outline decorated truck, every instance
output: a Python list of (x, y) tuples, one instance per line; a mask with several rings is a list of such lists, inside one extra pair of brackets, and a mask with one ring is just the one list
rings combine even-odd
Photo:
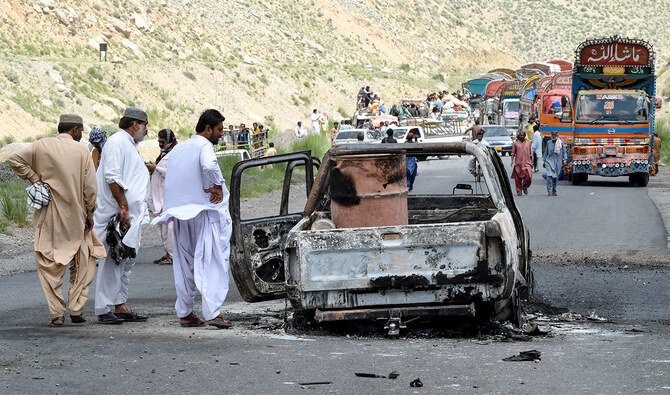
[(515, 135), (518, 131), (520, 122), (519, 118), (520, 110), (520, 90), (523, 84), (522, 80), (514, 80), (506, 82), (499, 87), (496, 96), (499, 100), (498, 117), (499, 123), (507, 129), (510, 135)]
[(554, 116), (572, 123), (573, 143), (571, 149), (570, 169), (573, 184), (578, 185), (587, 181), (589, 174), (609, 177), (628, 176), (630, 182), (645, 187), (649, 180), (649, 170), (653, 162), (652, 154), (654, 119), (656, 104), (655, 93), (654, 52), (650, 44), (641, 40), (615, 37), (591, 40), (582, 43), (577, 49), (571, 91), (572, 115), (564, 111)]

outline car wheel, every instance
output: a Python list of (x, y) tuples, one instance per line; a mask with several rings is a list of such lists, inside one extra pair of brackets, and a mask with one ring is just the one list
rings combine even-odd
[(509, 321), (517, 327), (520, 327), (522, 323), (522, 313), (520, 296), (518, 290), (515, 289), (509, 299), (494, 302), (493, 307), (493, 320), (500, 322)]

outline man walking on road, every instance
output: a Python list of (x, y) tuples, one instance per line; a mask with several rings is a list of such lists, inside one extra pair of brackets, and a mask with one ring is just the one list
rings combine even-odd
[(66, 307), (62, 293), (63, 278), (67, 266), (71, 263), (67, 306), (72, 323), (82, 323), (86, 321), (82, 314), (95, 273), (95, 258), (105, 256), (103, 245), (91, 231), (93, 224), (93, 215), (96, 205), (96, 178), (93, 160), (85, 146), (78, 143), (82, 137), (83, 121), (80, 116), (72, 114), (62, 114), (58, 126), (58, 136), (41, 139), (9, 157), (8, 163), (20, 178), (29, 180), (33, 185), (32, 189), (43, 189), (46, 196), (50, 195), (50, 201), (44, 200), (33, 216), (33, 222), (36, 226), (34, 244), (37, 271), (49, 309), (49, 326), (63, 326)]
[(542, 157), (542, 139), (541, 135), (539, 131), (539, 125), (536, 124), (533, 126), (534, 132), (532, 139), (531, 148), (533, 159), (532, 157), (533, 163), (533, 171), (537, 173)]
[[(104, 240), (107, 251), (107, 258), (100, 260), (96, 280), (95, 311), (99, 322), (105, 324), (119, 324), (124, 322), (140, 322), (148, 320), (148, 316), (135, 313), (126, 304), (130, 282), (130, 273), (136, 262), (134, 257), (119, 258), (114, 256), (115, 246), (110, 246), (107, 237), (110, 221), (118, 220), (121, 229), (127, 229), (121, 235), (121, 247), (137, 250), (140, 246), (141, 224), (146, 222), (147, 214), (147, 201), (149, 185), (149, 173), (142, 157), (137, 150), (137, 144), (143, 140), (147, 133), (148, 119), (146, 112), (138, 108), (128, 107), (119, 122), (119, 131), (108, 139), (103, 150), (97, 175), (98, 187), (97, 208), (94, 218), (94, 232), (100, 239)], [(109, 307), (114, 305), (114, 313)]]
[(517, 139), (513, 145), (511, 154), (512, 162), (512, 177), (515, 181), (515, 185), (517, 196), (521, 196), (522, 192), (527, 195), (528, 193), (528, 188), (531, 184), (532, 180), (532, 170), (531, 147), (530, 142), (526, 140), (526, 135), (524, 131), (519, 131), (517, 134)]
[(471, 135), (471, 140), (473, 143), (476, 139), (476, 138), (480, 131), (483, 131), (482, 126), (481, 128), (479, 119), (475, 119), (474, 123), (475, 124), (465, 130), (464, 134), (468, 134), (469, 131)]
[(229, 194), (212, 146), (222, 137), (224, 116), (218, 110), (210, 109), (202, 113), (196, 127), (196, 134), (187, 141), (178, 145), (172, 152), (166, 178), (164, 209), (162, 215), (154, 220), (153, 224), (174, 223), (175, 248), (173, 254), (173, 267), (177, 298), (175, 308), (181, 326), (186, 327), (203, 326), (204, 322), (193, 313), (196, 290), (202, 295), (202, 313), (209, 324), (218, 328), (229, 328), (232, 324), (221, 314), (220, 309), (228, 293), (230, 241), (232, 223), (228, 209)]
[(562, 141), (559, 137), (558, 132), (552, 131), (551, 134), (551, 139), (547, 142), (543, 156), (544, 158), (544, 165), (547, 175), (547, 186), (548, 196), (557, 196), (556, 189), (557, 181), (563, 165), (567, 159), (564, 145)]

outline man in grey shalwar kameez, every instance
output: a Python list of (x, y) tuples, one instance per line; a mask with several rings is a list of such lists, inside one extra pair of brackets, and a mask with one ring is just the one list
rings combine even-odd
[(557, 196), (556, 189), (557, 181), (563, 165), (567, 159), (564, 143), (559, 139), (558, 132), (551, 132), (551, 139), (547, 142), (543, 156), (544, 160), (544, 165), (547, 175), (547, 186), (548, 196)]

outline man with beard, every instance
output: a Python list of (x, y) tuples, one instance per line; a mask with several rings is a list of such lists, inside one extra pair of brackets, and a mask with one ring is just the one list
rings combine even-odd
[(532, 169), (531, 146), (530, 142), (526, 140), (526, 133), (521, 129), (517, 134), (517, 139), (513, 145), (511, 154), (512, 162), (512, 177), (515, 181), (515, 186), (518, 197), (522, 195), (522, 192), (527, 195), (528, 193), (528, 188), (531, 184), (532, 180)]
[[(158, 216), (162, 212), (164, 199), (165, 178), (170, 157), (170, 153), (177, 143), (176, 137), (173, 131), (169, 129), (162, 129), (158, 134), (158, 141), (161, 151), (155, 163), (155, 167), (152, 173), (150, 182), (151, 186), (148, 202), (149, 209), (154, 215)], [(164, 248), (166, 252), (164, 256), (158, 259), (154, 260), (153, 264), (170, 265), (173, 263), (173, 236), (172, 223), (160, 225), (160, 229)]]
[(549, 196), (557, 196), (556, 189), (557, 181), (562, 169), (562, 166), (566, 164), (567, 157), (565, 147), (557, 131), (551, 131), (551, 140), (547, 141), (543, 154), (544, 166), (546, 170), (547, 190)]
[(63, 279), (66, 268), (70, 265), (70, 281), (67, 306), (72, 323), (85, 323), (82, 313), (88, 297), (89, 287), (95, 275), (95, 258), (105, 256), (101, 242), (91, 232), (96, 201), (96, 179), (93, 160), (85, 146), (78, 143), (82, 137), (83, 123), (81, 116), (73, 114), (62, 114), (58, 126), (58, 136), (41, 139), (9, 157), (7, 161), (19, 177), (30, 181), (35, 189), (41, 189), (47, 198), (38, 203), (31, 204), (36, 210), (33, 217), (35, 228), (34, 245), (38, 276), (49, 307), (49, 326), (58, 327), (64, 325), (65, 304), (62, 292)]
[(216, 109), (208, 109), (202, 113), (196, 126), (196, 134), (173, 149), (167, 171), (165, 189), (165, 198), (162, 215), (154, 220), (153, 224), (173, 223), (174, 229), (175, 246), (173, 258), (173, 267), (177, 298), (175, 308), (180, 325), (184, 327), (202, 326), (206, 323), (193, 312), (196, 290), (202, 295), (202, 314), (209, 324), (218, 328), (228, 328), (232, 325), (221, 313), (220, 309), (228, 293), (230, 241), (232, 223), (228, 209), (229, 194), (212, 146), (222, 137), (224, 116)]
[[(119, 122), (119, 131), (111, 136), (107, 141), (101, 157), (97, 175), (98, 188), (97, 207), (94, 218), (94, 232), (100, 239), (104, 240), (107, 251), (107, 258), (100, 260), (96, 280), (95, 311), (99, 322), (105, 324), (119, 324), (125, 322), (139, 322), (146, 321), (148, 317), (132, 311), (126, 304), (131, 270), (135, 264), (135, 253), (140, 246), (141, 226), (147, 220), (147, 201), (149, 181), (149, 172), (136, 146), (146, 137), (148, 126), (148, 117), (145, 111), (138, 108), (128, 107)], [(116, 228), (117, 221), (121, 239), (116, 246), (110, 245), (107, 237), (110, 232), (108, 228)], [(120, 257), (115, 254), (118, 247), (131, 250), (131, 254), (125, 254)], [(111, 311), (110, 306), (114, 306), (114, 312)]]

